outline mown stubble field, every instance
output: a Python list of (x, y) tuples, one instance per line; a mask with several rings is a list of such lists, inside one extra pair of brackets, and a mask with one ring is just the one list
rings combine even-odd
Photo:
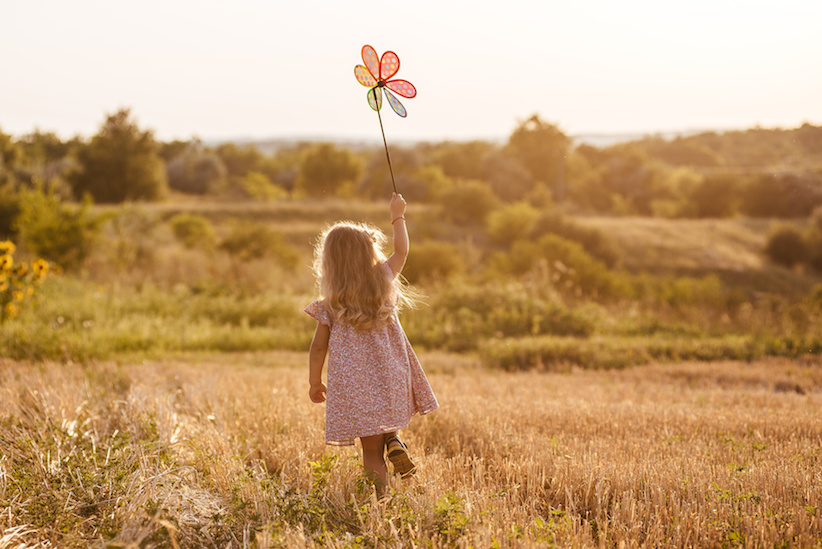
[(414, 418), (404, 437), (417, 457), (419, 475), (407, 482), (394, 481), (392, 498), (378, 502), (371, 494), (355, 448), (331, 448), (323, 445), (323, 407), (309, 402), (305, 354), (272, 352), (255, 354), (184, 356), (149, 362), (75, 364), (0, 362), (0, 547), (427, 547), (822, 547), (822, 364), (818, 359), (652, 365), (623, 370), (508, 373), (483, 370), (473, 358), (441, 354), (421, 355), (442, 408), (430, 416)]

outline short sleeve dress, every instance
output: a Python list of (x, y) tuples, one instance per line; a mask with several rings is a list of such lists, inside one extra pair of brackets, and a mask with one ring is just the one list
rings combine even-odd
[(314, 301), (304, 311), (320, 323), (330, 327), (329, 351), (327, 369), (326, 420), (326, 443), (333, 445), (352, 445), (355, 438), (380, 434), (405, 428), (414, 414), (426, 414), (438, 409), (438, 402), (406, 335), (395, 310), (389, 323), (380, 328), (364, 331), (334, 320), (321, 301)]

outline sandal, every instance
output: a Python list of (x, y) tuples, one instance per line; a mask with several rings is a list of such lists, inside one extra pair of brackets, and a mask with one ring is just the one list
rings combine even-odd
[[(386, 448), (388, 448), (388, 457), (392, 464), (394, 473), (399, 475), (403, 480), (416, 473), (416, 466), (411, 458), (406, 445), (396, 436), (392, 436), (386, 439)], [(389, 448), (389, 446), (393, 441), (397, 441), (400, 445)]]

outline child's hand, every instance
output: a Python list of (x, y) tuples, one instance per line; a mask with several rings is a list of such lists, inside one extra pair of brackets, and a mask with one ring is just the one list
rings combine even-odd
[(311, 385), (309, 391), (309, 395), (312, 402), (317, 403), (321, 403), (325, 401), (326, 387), (323, 383), (316, 385)]
[(392, 218), (392, 222), (395, 219), (403, 216), (406, 210), (406, 202), (402, 195), (397, 193), (393, 193), (389, 206)]

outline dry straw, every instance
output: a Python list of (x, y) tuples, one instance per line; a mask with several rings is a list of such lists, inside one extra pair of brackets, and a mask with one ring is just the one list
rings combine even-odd
[(0, 362), (0, 547), (51, 546), (262, 547), (618, 547), (819, 546), (822, 541), (822, 365), (813, 362), (687, 363), (612, 371), (571, 371), (563, 373), (506, 373), (485, 371), (472, 359), (447, 355), (424, 355), (443, 409), (413, 421), (405, 437), (417, 459), (419, 474), (410, 482), (393, 481), (394, 495), (385, 503), (374, 500), (355, 450), (323, 447), (323, 408), (309, 403), (303, 354), (267, 353), (179, 358), (156, 363), (88, 365)]

